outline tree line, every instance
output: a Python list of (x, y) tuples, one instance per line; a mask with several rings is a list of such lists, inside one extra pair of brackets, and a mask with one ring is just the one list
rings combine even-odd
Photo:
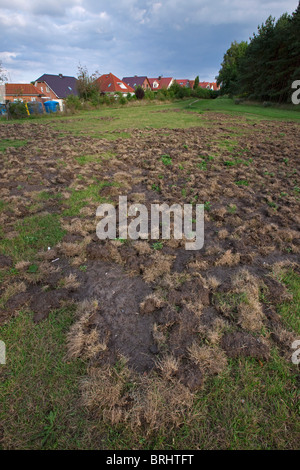
[(244, 98), (265, 101), (272, 101), (281, 103), (290, 101), (292, 82), (300, 79), (300, 1), (297, 8), (291, 15), (284, 13), (277, 21), (271, 16), (262, 24), (249, 40), (249, 42), (243, 41), (239, 43), (234, 41), (225, 54), (216, 82), (221, 86), (221, 93)]

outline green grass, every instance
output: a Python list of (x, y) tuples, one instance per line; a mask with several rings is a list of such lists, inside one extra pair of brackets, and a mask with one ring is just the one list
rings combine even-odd
[(61, 200), (62, 196), (61, 193), (54, 193), (47, 191), (41, 191), (41, 192), (37, 194), (36, 199), (42, 201), (48, 201), (53, 199), (56, 200)]
[(0, 201), (0, 213), (4, 211), (8, 206), (8, 205), (5, 201), (1, 200)]
[(97, 154), (95, 155), (84, 155), (77, 157), (75, 157), (75, 159), (80, 165), (84, 165), (91, 162), (101, 162), (101, 159), (99, 155)]
[(34, 323), (31, 314), (22, 312), (15, 318), (1, 328), (1, 338), (6, 344), (7, 365), (0, 367), (1, 386), (0, 390), (0, 421), (5, 430), (4, 434), (5, 448), (31, 449), (51, 449), (64, 448), (68, 449), (80, 447), (80, 440), (83, 433), (83, 429), (86, 424), (83, 411), (78, 407), (79, 394), (78, 389), (78, 378), (84, 373), (85, 369), (83, 362), (78, 360), (69, 361), (65, 359), (66, 349), (66, 335), (73, 320), (73, 311), (70, 307), (53, 312), (46, 320), (38, 324)]
[(28, 141), (27, 140), (23, 140), (5, 139), (0, 139), (0, 152), (5, 152), (7, 148), (12, 147), (18, 148), (26, 145)]
[(185, 429), (186, 436), (177, 437), (174, 445), (183, 448), (198, 435), (199, 448), (254, 449), (274, 449), (297, 448), (297, 440), (295, 431), (297, 424), (297, 392), (296, 371), (273, 349), (271, 360), (263, 364), (253, 359), (246, 359), (230, 360), (228, 368), (222, 377), (213, 378), (208, 381), (204, 389), (198, 396), (198, 401), (195, 412), (204, 417), (199, 424), (201, 431), (197, 429)]
[[(78, 135), (89, 135), (95, 138), (104, 138), (110, 140), (121, 138), (127, 138), (131, 136), (129, 130), (134, 128), (143, 129), (162, 129), (185, 128), (197, 126), (210, 126), (211, 124), (202, 119), (203, 113), (210, 112), (220, 113), (238, 117), (242, 115), (251, 121), (266, 119), (300, 121), (300, 106), (273, 106), (266, 108), (258, 103), (244, 103), (236, 106), (233, 100), (224, 98), (212, 100), (198, 100), (192, 99), (163, 103), (157, 101), (149, 103), (145, 102), (126, 106), (103, 107), (89, 111), (83, 111), (74, 115), (49, 115), (42, 117), (38, 117), (31, 121), (32, 125), (39, 123), (41, 119), (49, 121), (51, 126), (60, 131), (61, 136), (71, 133)], [(224, 145), (227, 150), (234, 149), (234, 141)], [(237, 126), (233, 125), (234, 134), (238, 136), (241, 132)], [(20, 145), (25, 145), (26, 141), (21, 141)], [(24, 119), (21, 124), (28, 121)]]
[(80, 211), (83, 207), (87, 206), (89, 200), (96, 202), (100, 204), (106, 202), (110, 202), (108, 198), (101, 196), (101, 190), (105, 187), (116, 185), (116, 183), (104, 182), (99, 182), (101, 183), (96, 183), (89, 186), (85, 189), (81, 190), (76, 190), (72, 189), (71, 192), (70, 198), (66, 200), (64, 204), (67, 208), (63, 210), (62, 214), (65, 216), (74, 216), (79, 215)]
[(300, 106), (291, 105), (279, 106), (275, 104), (273, 106), (266, 108), (260, 103), (245, 103), (236, 105), (232, 99), (220, 98), (213, 100), (201, 100), (189, 106), (190, 110), (208, 111), (226, 113), (233, 115), (242, 115), (252, 120), (254, 119), (258, 120), (267, 119), (291, 120), (300, 121)]
[(292, 270), (288, 270), (281, 278), (281, 280), (287, 287), (289, 291), (293, 296), (293, 299), (291, 303), (284, 303), (278, 307), (278, 311), (281, 316), (283, 321), (288, 328), (294, 330), (299, 336), (300, 332), (300, 275), (296, 273)]
[(29, 217), (25, 217), (22, 221), (17, 223), (15, 227), (17, 234), (14, 238), (3, 238), (0, 242), (0, 253), (7, 255), (12, 256), (15, 261), (27, 259), (33, 259), (37, 252), (42, 249), (47, 249), (48, 246), (52, 247), (58, 243), (64, 236), (65, 232), (61, 227), (58, 215), (48, 214)]

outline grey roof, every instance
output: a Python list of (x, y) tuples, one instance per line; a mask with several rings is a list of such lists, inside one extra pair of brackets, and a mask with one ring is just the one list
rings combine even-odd
[(142, 86), (143, 83), (146, 78), (147, 80), (147, 77), (145, 76), (135, 76), (131, 77), (125, 77), (121, 80), (124, 82), (128, 85), (134, 89), (134, 88), (138, 86)]
[(78, 95), (77, 86), (76, 88), (77, 80), (75, 77), (67, 76), (61, 75), (63, 74), (58, 75), (44, 74), (35, 81), (40, 82), (44, 82), (53, 90), (57, 97), (62, 99), (66, 98), (69, 94)]

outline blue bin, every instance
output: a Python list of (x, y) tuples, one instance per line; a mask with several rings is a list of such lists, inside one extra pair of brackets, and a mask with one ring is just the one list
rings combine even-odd
[(45, 109), (47, 113), (54, 113), (58, 111), (59, 109), (59, 103), (55, 101), (47, 101), (45, 102), (44, 103)]
[(43, 104), (40, 102), (27, 102), (27, 104), (30, 115), (35, 114), (43, 114), (44, 110), (43, 109)]

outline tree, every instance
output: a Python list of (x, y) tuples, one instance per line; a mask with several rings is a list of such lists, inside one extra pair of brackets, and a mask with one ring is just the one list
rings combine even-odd
[(239, 42), (235, 41), (232, 42), (230, 47), (224, 55), (223, 61), (218, 75), (216, 78), (218, 85), (221, 85), (221, 93), (233, 95), (237, 92), (238, 72), (239, 65), (241, 60), (245, 54), (248, 46), (248, 43), (245, 41)]
[(299, 78), (300, 74), (300, 57), (299, 53), (300, 45), (300, 8), (299, 6), (292, 16), (285, 13), (275, 23), (275, 18), (269, 17), (262, 25), (258, 27), (258, 33), (253, 35), (246, 53), (241, 62), (239, 72), (239, 89), (241, 93), (247, 93), (248, 97), (264, 101), (287, 102), (291, 96), (291, 85), (294, 80)]
[(198, 75), (195, 79), (193, 87), (194, 91), (195, 90), (198, 88), (199, 84), (199, 77)]
[(140, 86), (136, 87), (135, 91), (135, 95), (138, 100), (140, 100), (144, 98), (145, 94), (144, 89), (139, 85)]
[(99, 93), (99, 89), (97, 85), (96, 81), (100, 74), (97, 71), (90, 76), (86, 67), (79, 64), (78, 68), (77, 81), (77, 90), (80, 98), (83, 98), (84, 100), (88, 100), (92, 98)]

